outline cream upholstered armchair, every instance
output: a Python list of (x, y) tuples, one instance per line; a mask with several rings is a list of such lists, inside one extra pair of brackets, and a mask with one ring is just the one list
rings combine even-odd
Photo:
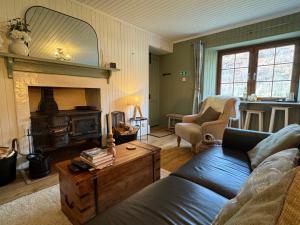
[[(197, 145), (200, 144), (203, 139), (204, 135), (208, 133), (213, 135), (217, 139), (223, 139), (223, 134), (225, 129), (228, 125), (230, 118), (239, 118), (239, 102), (240, 102), (238, 98), (229, 97), (217, 95), (206, 98), (202, 103), (201, 108), (199, 114), (189, 115), (183, 117), (182, 123), (177, 123), (175, 126), (175, 133), (177, 137), (178, 146), (180, 146), (181, 138), (182, 138), (192, 144), (192, 151), (197, 153)], [(218, 119), (214, 121), (204, 122), (201, 126), (195, 122), (209, 107), (213, 108), (217, 112), (221, 113)]]

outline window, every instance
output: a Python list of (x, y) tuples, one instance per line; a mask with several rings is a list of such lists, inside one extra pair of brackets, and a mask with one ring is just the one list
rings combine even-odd
[(217, 88), (218, 94), (240, 97), (254, 93), (261, 99), (273, 99), (284, 98), (288, 96), (290, 92), (297, 93), (299, 76), (297, 71), (299, 66), (296, 59), (299, 57), (296, 55), (299, 41), (288, 41), (272, 43), (231, 50), (221, 51), (219, 53)]
[(222, 57), (221, 80), (221, 93), (224, 95), (242, 97), (244, 92), (247, 91), (247, 85), (249, 69), (249, 57), (250, 53), (248, 52), (242, 52), (240, 53), (224, 55)]
[(292, 74), (293, 68), (294, 59), (295, 45), (288, 45), (286, 46), (263, 49), (258, 51), (257, 73), (256, 78), (256, 92), (255, 92), (258, 97), (276, 97), (274, 98), (286, 97), (291, 91)]

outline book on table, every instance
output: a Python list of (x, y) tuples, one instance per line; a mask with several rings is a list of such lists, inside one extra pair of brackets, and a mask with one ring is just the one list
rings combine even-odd
[(109, 154), (105, 155), (101, 157), (97, 157), (91, 158), (84, 155), (79, 156), (87, 160), (92, 163), (95, 163), (107, 160), (108, 159), (112, 159), (113, 157), (113, 155), (112, 154)]
[(89, 160), (88, 160), (84, 157), (80, 156), (81, 160), (85, 162), (86, 163), (91, 164), (89, 165), (95, 166), (93, 165), (97, 166), (104, 163), (111, 161), (113, 161), (113, 157), (106, 158), (102, 160), (97, 160), (99, 161), (92, 162)]
[(101, 169), (112, 164), (114, 159), (113, 155), (106, 150), (107, 149), (94, 148), (92, 149), (86, 150), (81, 153), (80, 157), (82, 161), (96, 169)]
[(98, 169), (102, 169), (106, 167), (111, 166), (113, 163), (113, 161), (109, 161), (111, 162), (107, 162), (93, 168)]
[(96, 164), (92, 163), (85, 159), (86, 158), (81, 157), (81, 160), (85, 163), (91, 166), (95, 169), (102, 169), (113, 164), (113, 160), (114, 162), (113, 158), (103, 162)]
[(96, 158), (104, 156), (109, 154), (111, 153), (108, 153), (107, 149), (95, 148), (91, 149), (89, 149), (81, 152), (81, 155), (85, 156), (85, 157), (93, 159)]

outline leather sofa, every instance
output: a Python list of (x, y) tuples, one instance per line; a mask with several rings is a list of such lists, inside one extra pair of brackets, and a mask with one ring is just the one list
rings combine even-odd
[(227, 201), (235, 196), (248, 178), (251, 172), (250, 162), (247, 155), (247, 151), (253, 148), (256, 144), (269, 135), (268, 133), (227, 128), (224, 134), (222, 147), (213, 147), (201, 152), (191, 160), (169, 176), (154, 183), (103, 213), (97, 216), (86, 224), (89, 225), (139, 225), (190, 224), (207, 225), (211, 224), (216, 216)]

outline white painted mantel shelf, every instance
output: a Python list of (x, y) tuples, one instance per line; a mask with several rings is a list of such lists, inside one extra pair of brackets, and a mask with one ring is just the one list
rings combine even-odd
[(55, 60), (47, 59), (43, 59), (34, 57), (26, 56), (22, 56), (4, 52), (0, 52), (0, 57), (4, 57), (6, 60), (8, 75), (9, 78), (13, 78), (13, 72), (16, 71), (28, 72), (50, 74), (56, 74), (76, 76), (90, 77), (99, 78), (103, 78), (107, 79), (108, 84), (113, 72), (121, 71), (119, 69), (111, 68), (103, 68), (81, 64), (67, 62)]

